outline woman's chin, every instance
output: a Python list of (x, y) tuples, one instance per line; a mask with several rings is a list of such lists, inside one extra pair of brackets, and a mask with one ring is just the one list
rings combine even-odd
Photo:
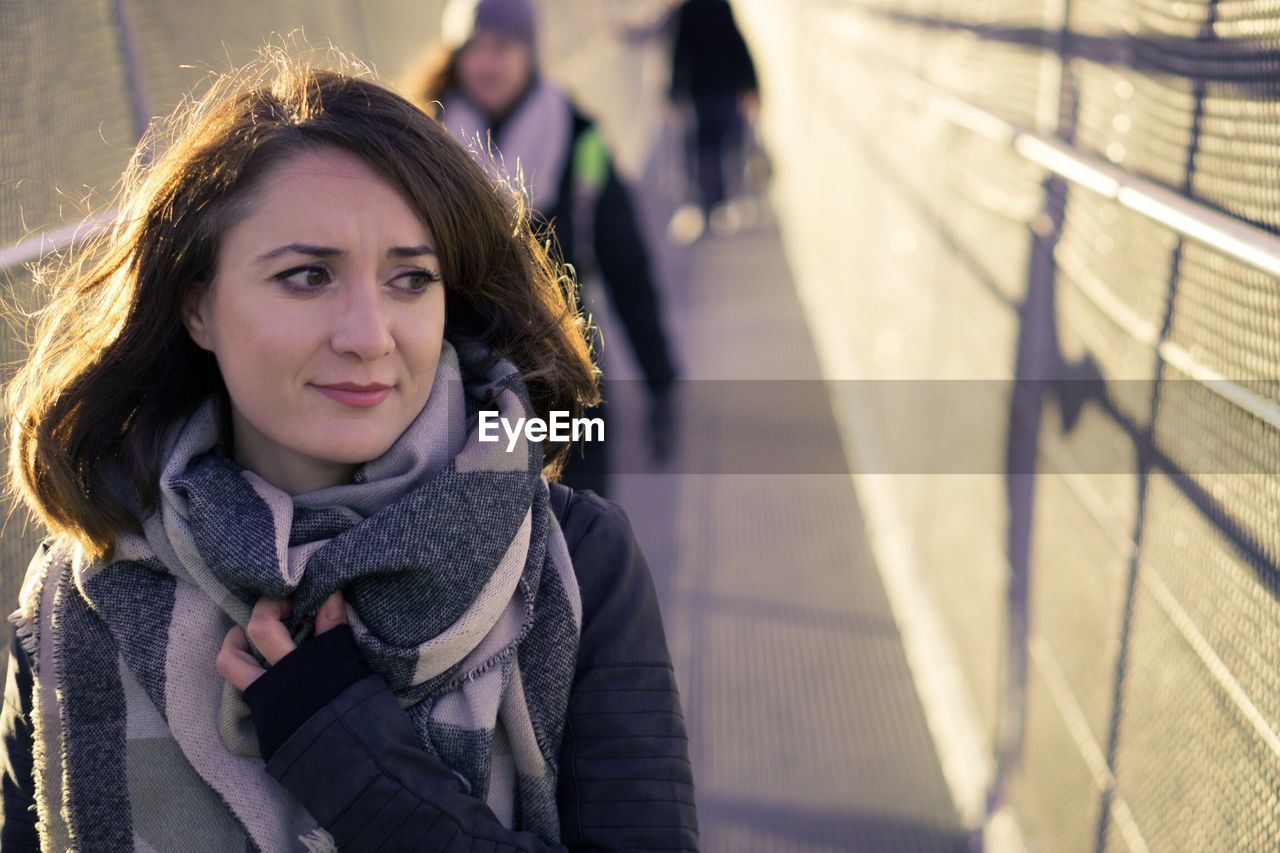
[(379, 458), (389, 450), (393, 442), (388, 441), (384, 444), (372, 444), (346, 445), (327, 449), (316, 457), (322, 461), (332, 465), (361, 465)]
[(328, 465), (360, 465), (376, 459), (386, 453), (394, 443), (397, 435), (387, 435), (383, 434), (369, 435), (350, 434), (352, 430), (345, 430), (346, 434), (332, 434), (306, 448), (298, 448), (301, 454)]

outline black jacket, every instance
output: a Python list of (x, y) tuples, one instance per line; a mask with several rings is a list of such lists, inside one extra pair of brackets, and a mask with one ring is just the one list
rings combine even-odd
[[(624, 327), (637, 362), (651, 391), (665, 392), (677, 374), (662, 321), (659, 295), (655, 285), (649, 251), (628, 189), (618, 175), (611, 160), (601, 147), (602, 174), (597, 181), (583, 162), (592, 159), (575, 156), (587, 136), (599, 133), (592, 121), (574, 107), (570, 153), (560, 179), (555, 207), (537, 212), (552, 226), (564, 262), (574, 265), (580, 278), (593, 269), (598, 269), (610, 301)], [(585, 195), (592, 200), (587, 210), (574, 209)], [(599, 186), (590, 192), (585, 185), (598, 182)]]
[[(611, 303), (621, 321), (650, 391), (661, 394), (668, 392), (677, 372), (662, 321), (660, 299), (654, 280), (649, 249), (628, 188), (620, 178), (595, 123), (571, 102), (571, 125), (566, 160), (558, 179), (555, 203), (532, 213), (539, 232), (551, 238), (557, 259), (573, 266), (580, 282), (591, 272), (599, 272)], [(537, 89), (539, 78), (535, 74), (526, 89), (505, 114), (492, 120), (486, 131), (501, 149), (503, 127)], [(441, 95), (443, 101), (465, 97), (454, 89)], [(519, 152), (503, 152), (510, 163), (518, 159)]]
[(673, 97), (690, 97), (696, 99), (734, 96), (758, 90), (756, 71), (748, 48), (737, 26), (730, 4), (724, 0), (685, 0), (676, 13), (674, 21), (675, 31), (672, 62), (671, 93)]
[[(301, 646), (253, 683), (245, 694), (254, 713), (269, 773), (283, 784), (334, 837), (342, 851), (405, 851), (697, 850), (698, 837), (693, 782), (684, 721), (652, 579), (622, 508), (601, 498), (554, 485), (551, 497), (563, 528), (582, 595), (583, 627), (559, 765), (558, 800), (563, 844), (550, 847), (531, 834), (507, 830), (483, 802), (465, 793), (463, 780), (419, 746), (413, 726), (380, 676), (366, 674), (348, 630), (336, 629)], [(30, 663), (14, 637), (0, 731), (3, 740), (3, 824), (0, 828), (0, 849), (7, 853), (39, 850), (34, 823)]]

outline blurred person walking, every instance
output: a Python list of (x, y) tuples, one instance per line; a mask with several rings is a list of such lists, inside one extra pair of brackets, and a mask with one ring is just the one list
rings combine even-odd
[[(495, 181), (509, 180), (527, 194), (529, 206), (542, 225), (552, 229), (561, 259), (575, 269), (580, 282), (598, 271), (608, 297), (625, 330), (648, 391), (647, 435), (651, 460), (661, 462), (670, 454), (673, 437), (671, 394), (676, 371), (664, 325), (649, 252), (629, 190), (617, 172), (601, 132), (564, 91), (544, 77), (538, 63), (536, 10), (531, 0), (451, 0), (443, 15), (443, 39), (410, 87), (410, 93), (456, 137), (470, 148)], [(606, 494), (609, 466), (607, 441), (585, 444), (566, 464), (564, 481), (577, 489)], [(605, 417), (611, 387), (606, 376), (602, 394), (607, 404), (586, 413), (591, 417)], [(597, 332), (595, 340), (597, 353), (602, 339)]]
[(652, 578), (621, 507), (554, 482), (567, 442), (526, 438), (514, 447), (486, 442), (476, 423), (489, 413), (514, 421), (580, 409), (596, 399), (596, 379), (580, 317), (526, 218), (507, 204), (469, 154), (433, 120), (359, 69), (342, 74), (279, 56), (220, 79), (143, 140), (122, 183), (118, 223), (45, 272), (50, 302), (38, 313), (29, 357), (6, 388), (10, 488), (52, 535), (35, 552), (16, 611), (0, 733), (0, 850), (19, 851), (458, 851), (697, 850), (697, 824), (685, 728)]
[[(670, 96), (673, 102), (686, 108), (693, 118), (686, 126), (686, 164), (690, 187), (695, 187), (703, 221), (713, 223), (729, 214), (725, 204), (735, 190), (726, 176), (742, 172), (745, 130), (758, 109), (758, 85), (755, 66), (727, 0), (684, 0), (675, 10), (669, 24), (674, 31)], [(687, 215), (687, 209), (677, 212), (677, 216)]]

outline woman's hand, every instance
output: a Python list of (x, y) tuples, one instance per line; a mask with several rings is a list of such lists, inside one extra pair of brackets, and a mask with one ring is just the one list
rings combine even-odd
[[(248, 648), (250, 640), (272, 666), (297, 648), (282, 621), (292, 613), (291, 599), (275, 600), (264, 597), (256, 601), (246, 631), (236, 624), (228, 631), (215, 662), (217, 673), (242, 692), (266, 671), (253, 656)], [(340, 593), (335, 591), (321, 606), (316, 615), (315, 634), (319, 635), (341, 624), (347, 624), (345, 603)]]

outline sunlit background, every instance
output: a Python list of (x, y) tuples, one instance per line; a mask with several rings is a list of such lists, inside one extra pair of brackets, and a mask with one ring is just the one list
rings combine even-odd
[[(679, 234), (681, 111), (665, 102), (670, 46), (661, 34), (636, 36), (671, 4), (660, 0), (544, 0), (541, 54), (548, 70), (596, 116), (635, 190), (658, 266), (667, 322), (683, 367), (680, 451), (663, 467), (620, 463), (611, 496), (629, 511), (656, 578), (689, 726), (704, 850), (1280, 850), (1280, 479), (1280, 63), (1280, 1), (1256, 0), (733, 0), (761, 77), (760, 141), (772, 174), (743, 181), (732, 221), (692, 242)], [(0, 4), (0, 267), (17, 303), (32, 305), (28, 266), (98, 223), (140, 132), (212, 71), (248, 59), (269, 36), (302, 30), (312, 46), (333, 42), (396, 82), (438, 35), (441, 3), (418, 0), (3, 0)], [(0, 543), (0, 595), (8, 612), (39, 534), (14, 514)], [(603, 302), (606, 376), (637, 376)], [(641, 426), (619, 423), (613, 452), (642, 441)], [(14, 333), (0, 344), (8, 368), (22, 353)], [(810, 453), (770, 467), (784, 445)]]

